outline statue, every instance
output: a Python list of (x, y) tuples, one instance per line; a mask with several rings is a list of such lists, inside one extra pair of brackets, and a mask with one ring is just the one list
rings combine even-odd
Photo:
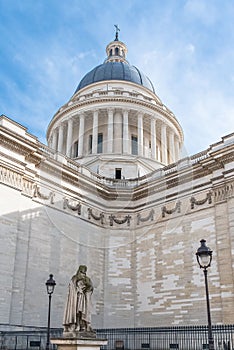
[(79, 334), (79, 333), (91, 336), (94, 336), (95, 332), (91, 329), (91, 296), (93, 291), (93, 287), (91, 279), (86, 275), (87, 267), (84, 265), (80, 265), (78, 271), (72, 278), (69, 284), (68, 291), (68, 295), (66, 304), (65, 309), (63, 322), (64, 328), (64, 336), (67, 333)]

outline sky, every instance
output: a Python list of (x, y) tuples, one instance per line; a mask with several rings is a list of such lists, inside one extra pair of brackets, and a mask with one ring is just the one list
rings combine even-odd
[(65, 1), (51, 0), (0, 0), (0, 112), (24, 126), (42, 142), (46, 144), (46, 129), (51, 119), (58, 109), (70, 99), (83, 76), (94, 67), (102, 63), (106, 59), (105, 47), (115, 36), (114, 23), (120, 27), (119, 37), (128, 47), (128, 61), (137, 67), (149, 77), (154, 85), (156, 93), (162, 101), (176, 116), (184, 131), (184, 145), (188, 154), (192, 155), (208, 148), (211, 144), (221, 141), (222, 137), (234, 132), (234, 0), (228, 0), (99, 0), (69, 0)]

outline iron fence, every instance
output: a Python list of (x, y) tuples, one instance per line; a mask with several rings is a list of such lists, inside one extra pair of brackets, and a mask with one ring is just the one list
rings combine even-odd
[[(172, 349), (187, 350), (198, 350), (209, 349), (208, 342), (208, 333), (207, 326), (180, 326), (176, 327), (161, 327), (139, 328), (97, 329), (97, 338), (104, 338), (108, 340), (108, 344), (102, 347), (102, 350), (168, 350)], [(0, 332), (0, 350), (44, 350), (46, 347), (46, 330), (39, 331), (9, 332)], [(215, 347), (215, 350), (234, 350), (234, 325), (217, 325), (212, 327)], [(62, 337), (62, 329), (51, 329), (51, 338)], [(56, 345), (51, 345), (50, 350), (56, 350)]]
[[(177, 327), (165, 327), (143, 328), (112, 329), (102, 329), (97, 331), (99, 337), (108, 339), (108, 345), (104, 348), (107, 350), (165, 350), (169, 349), (192, 350), (198, 350), (209, 349), (208, 342), (208, 331), (207, 326), (179, 326)], [(234, 350), (234, 325), (218, 325), (212, 327), (215, 347), (215, 350)]]
[[(12, 331), (0, 332), (0, 349), (3, 350), (42, 350), (46, 349), (47, 337), (47, 330), (39, 330), (37, 331)], [(62, 337), (62, 329), (52, 329), (50, 333), (52, 337)], [(50, 350), (56, 350), (57, 347), (51, 344), (50, 345)]]

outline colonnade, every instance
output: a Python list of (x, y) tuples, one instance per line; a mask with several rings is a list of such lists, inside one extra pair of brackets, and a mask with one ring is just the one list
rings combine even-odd
[[(80, 157), (85, 156), (90, 153), (97, 154), (98, 150), (99, 135), (102, 134), (102, 141), (103, 145), (101, 153), (110, 154), (133, 154), (133, 138), (137, 143), (136, 147), (138, 156), (154, 159), (166, 165), (174, 162), (179, 159), (180, 151), (180, 142), (178, 134), (168, 125), (160, 120), (154, 115), (150, 115), (126, 109), (116, 111), (113, 107), (105, 110), (106, 111), (96, 109), (92, 111), (92, 119), (86, 117), (91, 113), (81, 113), (63, 122), (56, 128), (52, 129), (49, 142), (49, 146), (59, 152), (65, 154), (69, 157)], [(73, 145), (76, 141), (78, 150), (77, 154), (72, 154)]]

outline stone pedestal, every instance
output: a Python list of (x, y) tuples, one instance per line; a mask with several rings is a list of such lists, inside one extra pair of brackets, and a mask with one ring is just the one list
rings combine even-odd
[(100, 350), (100, 346), (107, 345), (107, 340), (105, 339), (91, 338), (86, 338), (62, 337), (60, 338), (54, 338), (50, 339), (50, 343), (57, 345), (58, 350)]

